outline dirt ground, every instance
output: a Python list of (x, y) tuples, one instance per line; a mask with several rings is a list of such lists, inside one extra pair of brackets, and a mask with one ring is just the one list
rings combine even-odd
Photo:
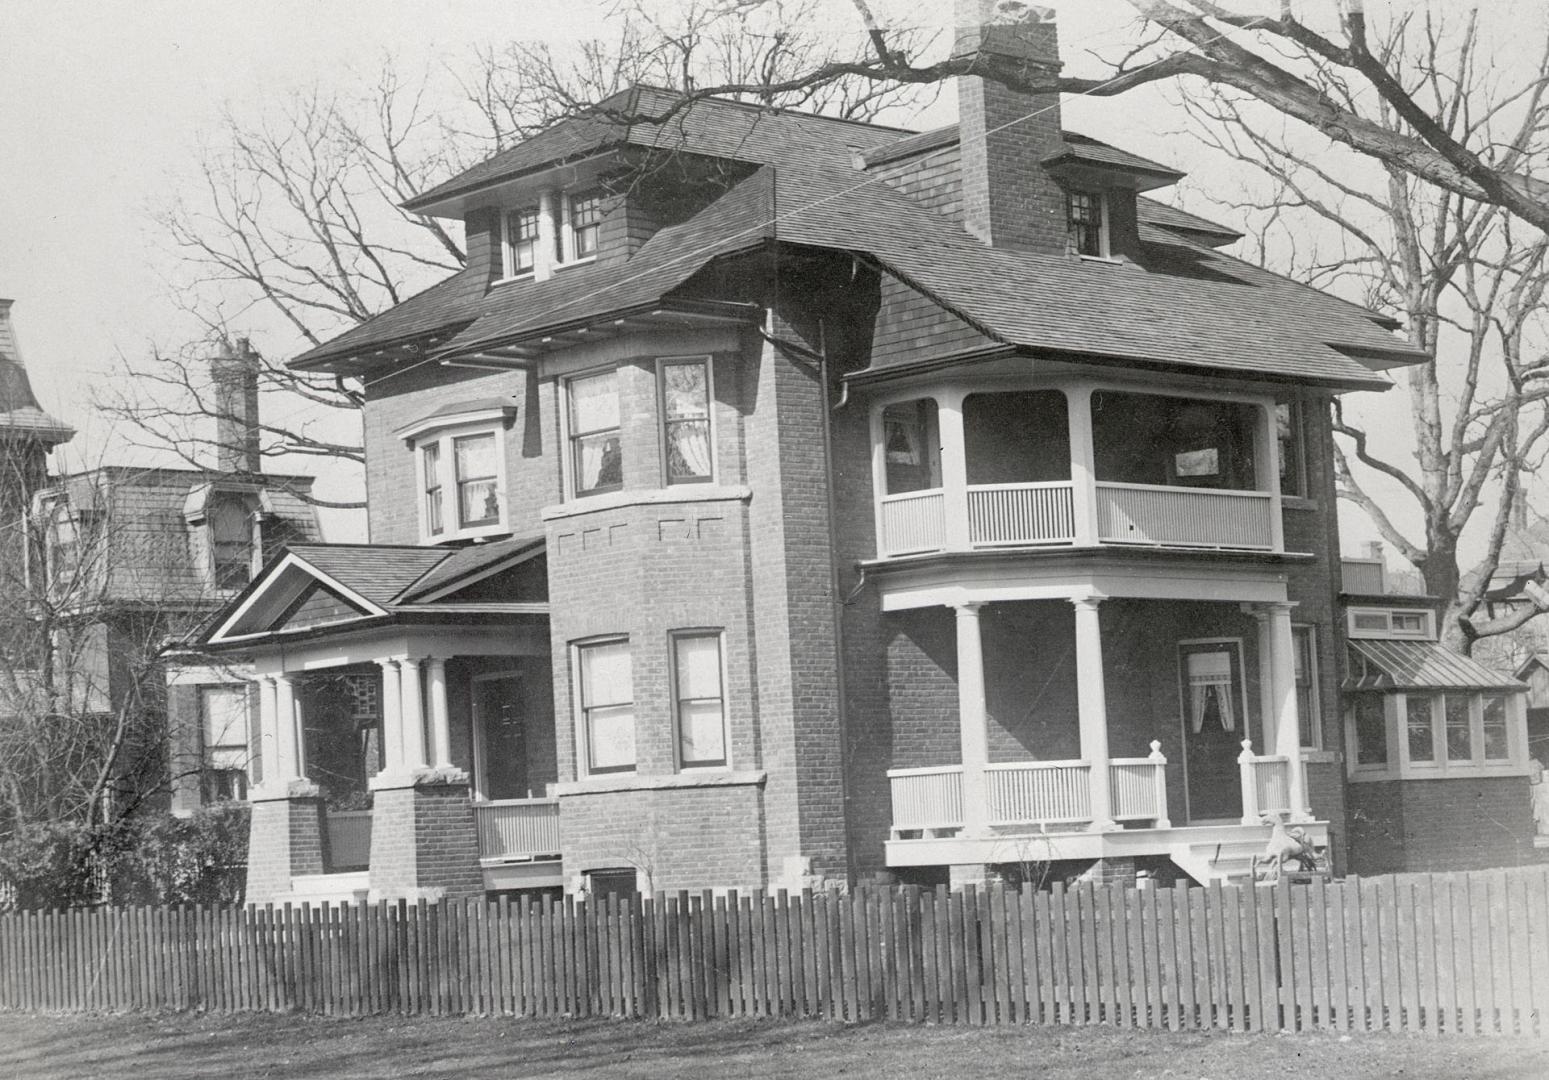
[(1408, 1036), (1248, 1035), (1124, 1031), (1106, 1027), (977, 1029), (878, 1024), (851, 1026), (813, 1022), (725, 1021), (698, 1023), (375, 1017), (343, 1020), (295, 1015), (33, 1016), (0, 1013), (0, 1077), (15, 1080), (270, 1078), (489, 1077), (638, 1078), (733, 1077), (739, 1080), (848, 1076), (928, 1078), (999, 1075), (1059, 1079), (1100, 1077), (1247, 1080), (1258, 1077), (1390, 1078), (1549, 1078), (1549, 1041)]

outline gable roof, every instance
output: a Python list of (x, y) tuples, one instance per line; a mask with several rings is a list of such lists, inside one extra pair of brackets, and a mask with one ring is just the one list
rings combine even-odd
[[(429, 289), (392, 312), (296, 359), (295, 367), (323, 367), (359, 349), (414, 330), (441, 335), (431, 354), (450, 357), (492, 348), (539, 343), (557, 330), (667, 302), (695, 273), (717, 258), (773, 240), (862, 255), (998, 343), (1090, 361), (1164, 365), (1353, 388), (1386, 388), (1389, 382), (1373, 369), (1423, 361), (1426, 354), (1391, 336), (1391, 323), (1362, 308), (1212, 250), (1232, 234), (1193, 215), (1142, 199), (1142, 240), (1155, 259), (1118, 264), (986, 247), (955, 223), (859, 168), (864, 153), (907, 141), (930, 146), (928, 136), (725, 102), (699, 101), (662, 126), (610, 124), (596, 117), (566, 122), (491, 159), (408, 204), (415, 208), (580, 153), (616, 144), (672, 146), (763, 164), (692, 218), (656, 232), (625, 264), (580, 266), (548, 280), (506, 283), (475, 296), (464, 271), (440, 294)], [(1155, 165), (1104, 144), (1073, 135), (1072, 153)], [(659, 105), (665, 92), (641, 89), (642, 112)]]
[[(487, 572), (542, 552), (542, 539), (514, 538), (503, 541), (455, 549), (401, 545), (343, 544), (295, 544), (273, 558), (243, 591), (206, 623), (200, 641), (210, 647), (251, 645), (267, 639), (304, 632), (310, 635), (356, 629), (363, 625), (441, 621), (444, 614), (461, 621), (505, 620), (547, 612), (546, 601), (480, 601), (439, 605), (436, 601), (454, 594), (460, 584), (482, 579)], [(342, 601), (330, 619), (289, 621), (319, 589)]]

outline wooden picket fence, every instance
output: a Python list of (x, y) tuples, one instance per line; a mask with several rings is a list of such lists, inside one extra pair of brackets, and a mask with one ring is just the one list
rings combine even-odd
[(343, 1015), (375, 1013), (678, 1018), (789, 1016), (966, 1024), (1109, 1024), (1128, 1027), (1549, 1034), (1549, 868), (1448, 875), (1415, 875), (1299, 885), (1153, 889), (1082, 885), (1067, 889), (861, 890), (848, 894), (680, 895), (645, 901), (485, 901), (290, 908), (124, 908), (0, 917), (0, 1007), (31, 1010), (292, 1010)]

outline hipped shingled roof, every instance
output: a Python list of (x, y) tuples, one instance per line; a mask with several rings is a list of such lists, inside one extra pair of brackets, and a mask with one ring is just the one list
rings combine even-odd
[(37, 402), (24, 366), (11, 322), (10, 310), (14, 301), (10, 299), (0, 299), (0, 437), (33, 439), (50, 446), (67, 441), (74, 436), (73, 429), (46, 413)]
[[(575, 268), (544, 282), (515, 282), (488, 289), (487, 270), (467, 270), (295, 360), (297, 367), (324, 369), (372, 349), (435, 333), (434, 354), (452, 355), (534, 340), (544, 333), (664, 300), (713, 259), (772, 240), (859, 254), (1002, 344), (1096, 361), (1148, 364), (1317, 382), (1340, 387), (1386, 387), (1375, 367), (1422, 361), (1424, 354), (1392, 336), (1392, 321), (1214, 250), (1232, 232), (1148, 199), (1140, 200), (1143, 242), (1157, 258), (1117, 264), (985, 247), (955, 222), (912, 200), (860, 166), (862, 155), (914, 137), (908, 132), (726, 102), (701, 100), (660, 126), (612, 123), (600, 118), (565, 121), (409, 201), (410, 209), (432, 208), (542, 168), (624, 146), (666, 147), (753, 163), (760, 167), (693, 218), (659, 231), (624, 264)], [(1091, 140), (1071, 140), (1077, 153), (1134, 156)], [(663, 108), (658, 92), (641, 90), (634, 106), (642, 113)]]

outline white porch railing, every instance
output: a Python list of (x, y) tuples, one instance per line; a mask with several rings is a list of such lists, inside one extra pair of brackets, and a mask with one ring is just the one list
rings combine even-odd
[(881, 501), (881, 531), (880, 544), (883, 554), (889, 556), (940, 550), (945, 543), (945, 499), (941, 488), (884, 496)]
[(518, 799), (474, 803), (480, 857), (490, 859), (511, 859), (560, 854), (559, 805), (557, 799)]
[(892, 808), (892, 825), (895, 830), (918, 830), (960, 827), (963, 823), (962, 768), (953, 766), (889, 770)]
[(1243, 823), (1256, 825), (1263, 815), (1284, 813), (1292, 811), (1290, 793), (1290, 774), (1291, 762), (1284, 755), (1256, 755), (1252, 752), (1250, 740), (1244, 739), (1241, 744), (1243, 749), (1238, 758), (1241, 775), (1243, 802)]
[(327, 840), (328, 866), (331, 873), (343, 868), (361, 868), (369, 866), (372, 812), (368, 810), (355, 811), (327, 811), (324, 816)]
[(1052, 761), (997, 764), (989, 764), (985, 768), (989, 824), (1068, 824), (1091, 820), (1090, 778), (1091, 766), (1087, 761)]
[(1062, 482), (985, 485), (970, 485), (967, 490), (970, 543), (975, 546), (990, 546), (1072, 542), (1075, 536), (1072, 485), (1067, 481)]
[(1272, 497), (1269, 492), (1203, 489), (1101, 482), (1096, 484), (1099, 539), (1106, 542), (1262, 549), (1273, 550)]
[(1112, 816), (1115, 821), (1152, 820), (1157, 828), (1169, 828), (1165, 771), (1167, 761), (1161, 752), (1159, 740), (1150, 743), (1152, 752), (1147, 758), (1126, 758), (1112, 759), (1110, 763), (1110, 792)]

